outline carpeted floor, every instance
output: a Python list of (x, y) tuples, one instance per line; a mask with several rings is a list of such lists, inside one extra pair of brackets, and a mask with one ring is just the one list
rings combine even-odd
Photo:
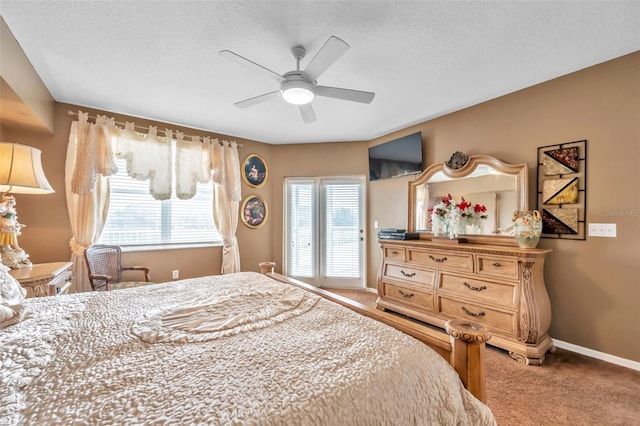
[(529, 366), (517, 363), (504, 351), (488, 346), (486, 351), (487, 385), (487, 403), (491, 408), (499, 425), (539, 426), (564, 425), (640, 425), (640, 372), (575, 353), (560, 349), (548, 355), (542, 366)]
[[(529, 366), (518, 363), (502, 350), (487, 345), (486, 356), (487, 404), (492, 410), (499, 426), (552, 426), (640, 425), (640, 372), (564, 350), (558, 349), (553, 353), (548, 354), (543, 366)], [(367, 304), (375, 304), (376, 294), (361, 291), (345, 290), (335, 290), (335, 292)]]

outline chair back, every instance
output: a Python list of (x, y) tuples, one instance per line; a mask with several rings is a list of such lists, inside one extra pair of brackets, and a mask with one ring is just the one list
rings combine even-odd
[[(109, 245), (93, 245), (85, 250), (84, 255), (89, 275), (107, 275), (111, 276), (110, 283), (117, 283), (121, 281), (122, 277), (121, 254), (121, 250), (119, 246)], [(90, 278), (92, 289), (95, 290), (103, 285), (95, 281)]]

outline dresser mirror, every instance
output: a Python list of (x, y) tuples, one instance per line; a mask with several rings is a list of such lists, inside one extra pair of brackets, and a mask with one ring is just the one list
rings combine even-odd
[(450, 194), (454, 201), (459, 202), (463, 198), (473, 205), (478, 204), (486, 207), (484, 214), (487, 219), (482, 219), (477, 226), (466, 226), (463, 233), (469, 242), (478, 242), (497, 243), (501, 241), (510, 245), (515, 241), (512, 230), (512, 219), (514, 211), (527, 209), (527, 164), (512, 165), (487, 155), (467, 156), (457, 151), (447, 162), (433, 164), (426, 169), (414, 180), (409, 182), (408, 231), (431, 234), (430, 209), (437, 205), (442, 199)]

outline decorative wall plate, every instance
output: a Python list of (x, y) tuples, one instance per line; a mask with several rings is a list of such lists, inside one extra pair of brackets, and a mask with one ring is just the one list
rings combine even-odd
[(241, 204), (241, 209), (240, 213), (243, 223), (248, 227), (256, 229), (263, 226), (268, 216), (268, 210), (266, 202), (258, 195), (251, 195), (246, 197)]
[(258, 188), (264, 185), (268, 177), (268, 168), (264, 159), (257, 154), (249, 154), (244, 160), (242, 164), (242, 178), (245, 183), (251, 187)]

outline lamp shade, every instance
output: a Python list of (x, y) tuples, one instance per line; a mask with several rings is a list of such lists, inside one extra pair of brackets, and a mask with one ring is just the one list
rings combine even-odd
[(0, 142), (0, 192), (7, 192), (27, 194), (45, 194), (55, 192), (49, 183), (42, 168), (40, 150), (29, 146), (8, 142)]

